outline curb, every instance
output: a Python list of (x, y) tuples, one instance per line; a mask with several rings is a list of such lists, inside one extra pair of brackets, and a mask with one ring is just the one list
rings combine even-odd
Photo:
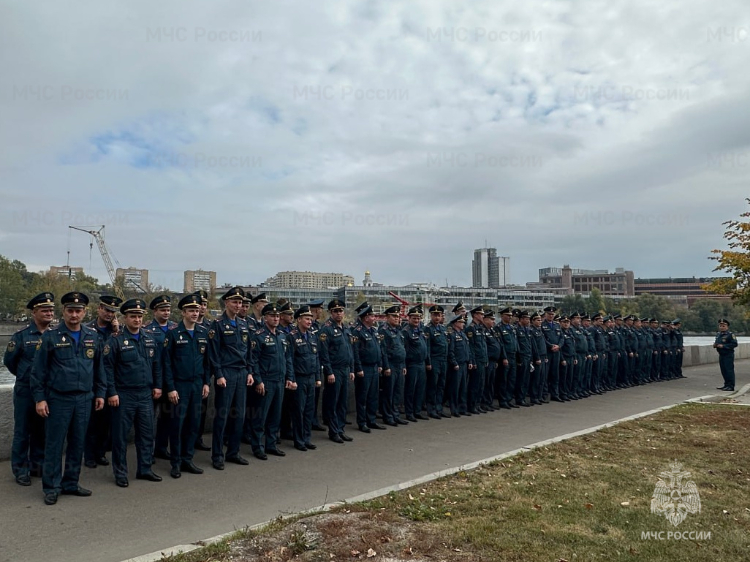
[[(626, 422), (649, 416), (672, 408), (685, 403), (706, 403), (702, 401), (717, 395), (706, 395), (636, 414), (605, 423), (562, 435), (477, 461), (438, 471), (404, 482), (352, 497), (341, 501), (330, 503), (289, 515), (282, 515), (278, 518), (244, 528), (252, 531), (260, 529), (279, 519), (286, 519), (303, 515), (317, 513), (348, 504), (366, 501), (386, 495), (391, 492), (399, 491), (463, 471), (472, 470), (482, 465), (501, 460), (526, 452), (594, 432)], [(221, 541), (235, 534), (239, 530), (235, 530), (189, 544), (175, 546), (125, 560), (121, 562), (157, 562), (167, 556), (190, 552)], [(750, 391), (750, 384), (747, 384), (730, 397), (739, 396)]]

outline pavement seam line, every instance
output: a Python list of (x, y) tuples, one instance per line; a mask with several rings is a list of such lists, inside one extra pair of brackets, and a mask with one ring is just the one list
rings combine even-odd
[[(652, 415), (686, 403), (695, 403), (716, 395), (707, 395), (690, 399), (625, 417), (615, 420), (531, 444), (494, 456), (462, 465), (433, 472), (410, 480), (336, 502), (327, 503), (320, 506), (288, 515), (281, 515), (277, 518), (242, 528), (246, 530), (257, 530), (267, 526), (277, 520), (329, 511), (333, 508), (369, 500), (386, 495), (391, 492), (398, 491), (436, 480), (442, 477), (477, 468), (483, 465), (506, 459), (515, 455), (591, 433), (623, 423)], [(237, 533), (241, 529), (237, 529), (233, 531), (221, 534), (186, 545), (178, 545), (124, 560), (121, 562), (157, 562), (166, 556), (190, 552), (221, 541)], [(750, 391), (749, 383), (732, 396), (738, 396)]]

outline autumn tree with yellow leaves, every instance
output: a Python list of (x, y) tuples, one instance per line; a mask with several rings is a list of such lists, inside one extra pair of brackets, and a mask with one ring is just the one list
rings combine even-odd
[[(714, 249), (709, 259), (719, 262), (713, 270), (727, 272), (731, 276), (717, 279), (703, 287), (704, 290), (720, 294), (730, 294), (737, 305), (750, 305), (750, 220), (750, 211), (741, 214), (739, 220), (730, 220), (723, 223), (726, 228), (724, 236), (728, 243), (729, 249), (725, 250)], [(750, 197), (745, 200), (750, 204)]]

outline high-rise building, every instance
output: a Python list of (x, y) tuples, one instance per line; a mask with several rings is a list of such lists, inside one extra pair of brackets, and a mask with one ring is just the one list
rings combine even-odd
[(265, 287), (279, 287), (294, 288), (321, 289), (336, 288), (354, 284), (354, 277), (340, 273), (324, 273), (305, 271), (285, 271), (278, 273), (274, 276), (267, 279), (265, 283)]
[(199, 289), (202, 289), (211, 292), (216, 288), (216, 271), (206, 271), (198, 269), (200, 270), (188, 270), (184, 272), (184, 293), (191, 293)]
[(49, 272), (61, 276), (68, 277), (71, 279), (76, 279), (77, 275), (83, 275), (83, 267), (65, 266), (51, 266)]
[(126, 268), (116, 268), (115, 279), (124, 278), (124, 289), (143, 293), (148, 291), (148, 269), (140, 269), (132, 267)]
[(474, 258), (472, 262), (472, 287), (477, 288), (497, 288), (507, 286), (510, 281), (510, 268), (509, 257), (498, 256), (496, 248), (482, 248), (474, 250)]

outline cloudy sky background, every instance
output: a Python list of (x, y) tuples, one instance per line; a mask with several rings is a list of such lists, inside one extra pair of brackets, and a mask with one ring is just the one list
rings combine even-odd
[(70, 261), (105, 281), (106, 273), (96, 250), (90, 261), (87, 235), (69, 232), (68, 225), (106, 224), (106, 242), (121, 265), (149, 268), (151, 282), (181, 290), (184, 269), (217, 270), (219, 283), (256, 283), (281, 270), (340, 271), (360, 279), (368, 268), (376, 281), (395, 284), (423, 281), (470, 286), (472, 249), (488, 244), (510, 258), (513, 283), (535, 280), (540, 267), (628, 268), (639, 277), (711, 275), (710, 249), (723, 246), (721, 223), (745, 211), (750, 165), (750, 14), (744, 1), (637, 1), (457, 2), (418, 0), (406, 2), (284, 1), (5, 3), (0, 24), (0, 186), (0, 253), (38, 270)]

